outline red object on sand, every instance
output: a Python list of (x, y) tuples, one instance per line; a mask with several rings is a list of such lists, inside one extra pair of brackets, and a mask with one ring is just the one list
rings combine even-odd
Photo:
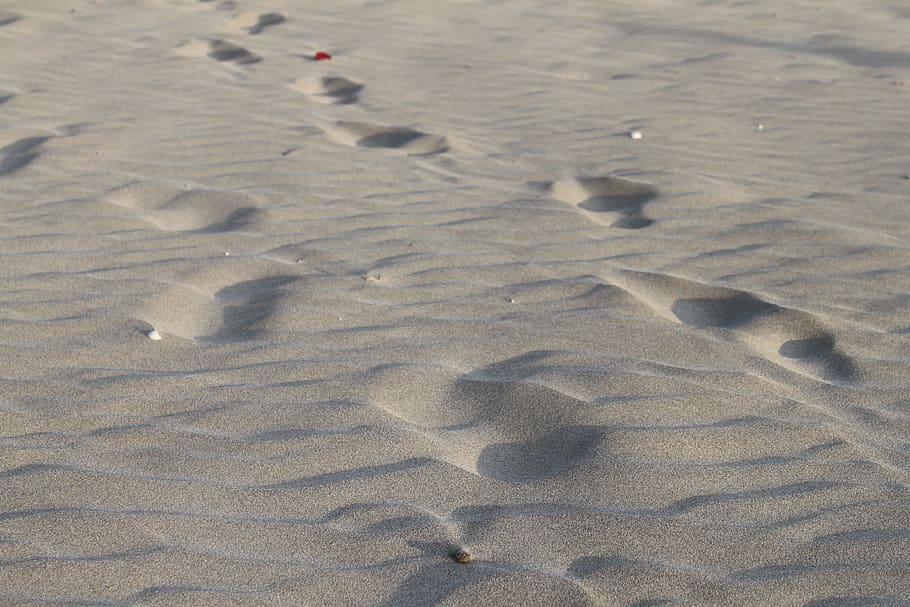
[(315, 54), (315, 60), (319, 61), (322, 60), (328, 60), (332, 58), (332, 55), (326, 52), (320, 51)]

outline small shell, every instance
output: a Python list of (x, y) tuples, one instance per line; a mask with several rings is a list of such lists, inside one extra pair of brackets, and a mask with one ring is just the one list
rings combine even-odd
[(636, 140), (639, 140), (643, 138), (643, 134), (639, 131), (635, 130), (637, 131), (632, 131), (628, 134), (629, 138)]
[(147, 337), (152, 340), (157, 341), (162, 339), (162, 337), (158, 332), (156, 329), (152, 329), (146, 333)]
[(466, 564), (472, 562), (473, 556), (466, 550), (462, 548), (456, 548), (451, 551), (449, 555), (453, 560), (460, 564)]

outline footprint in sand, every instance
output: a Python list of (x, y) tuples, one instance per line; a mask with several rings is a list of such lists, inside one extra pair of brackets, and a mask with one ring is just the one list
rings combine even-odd
[(20, 15), (17, 14), (10, 11), (0, 10), (0, 26), (8, 25), (20, 19)]
[(417, 130), (405, 127), (388, 127), (362, 122), (337, 122), (328, 133), (341, 143), (369, 148), (383, 148), (399, 150), (412, 155), (425, 155), (445, 152), (449, 148), (447, 140), (444, 136), (427, 134)]
[[(212, 343), (223, 343), (245, 341), (269, 336), (274, 337), (285, 334), (287, 325), (279, 310), (290, 294), (288, 287), (299, 278), (292, 275), (262, 275), (263, 265), (226, 258), (214, 258), (204, 268), (192, 264), (188, 267), (177, 263), (170, 270), (166, 279), (151, 283), (149, 291), (137, 298), (134, 313), (136, 317), (154, 327), (161, 334), (179, 336), (186, 339)], [(225, 277), (230, 277), (237, 282), (225, 284)]]
[(628, 292), (649, 307), (663, 316), (696, 328), (717, 328), (730, 331), (733, 335), (767, 359), (794, 372), (826, 382), (843, 382), (855, 379), (857, 372), (854, 362), (838, 348), (835, 337), (820, 320), (808, 313), (772, 304), (750, 293), (722, 287), (716, 287), (666, 275), (632, 271), (621, 271), (609, 278), (611, 282)]
[(306, 78), (298, 79), (290, 85), (291, 88), (306, 95), (319, 102), (333, 104), (350, 104), (358, 101), (363, 85), (343, 77)]
[(162, 230), (205, 233), (227, 232), (247, 227), (256, 222), (263, 213), (252, 196), (243, 193), (208, 189), (181, 189), (170, 183), (141, 181), (126, 184), (107, 192), (105, 198), (113, 204), (138, 211), (139, 216)]
[(626, 229), (640, 229), (652, 224), (653, 220), (643, 215), (642, 210), (643, 205), (658, 196), (657, 189), (649, 185), (618, 177), (606, 176), (604, 177), (578, 177), (548, 184), (549, 193), (555, 198), (578, 208), (595, 221), (602, 222), (604, 216), (616, 217), (609, 226)]
[(207, 56), (219, 61), (228, 61), (240, 64), (251, 64), (261, 61), (261, 57), (252, 53), (246, 49), (220, 39), (217, 39), (210, 42)]
[[(235, 0), (224, 0), (217, 3), (215, 9), (219, 11), (225, 11), (234, 10), (237, 6)], [(209, 3), (214, 1), (212, 0), (198, 0), (199, 2), (204, 3)]]
[(246, 30), (250, 35), (258, 35), (268, 27), (286, 22), (286, 19), (281, 13), (272, 12), (259, 15), (251, 14), (246, 14), (240, 15), (231, 20), (230, 24), (235, 27)]
[(41, 154), (39, 147), (51, 137), (48, 136), (38, 136), (32, 137), (22, 138), (0, 148), (0, 177), (7, 175), (27, 166)]
[(194, 40), (184, 44), (176, 49), (177, 53), (184, 56), (199, 57), (208, 57), (221, 62), (232, 62), (242, 66), (259, 62), (262, 58), (246, 49), (221, 39), (213, 40)]
[(220, 305), (222, 317), (220, 325), (214, 333), (204, 338), (208, 341), (241, 341), (258, 338), (269, 332), (274, 313), (286, 295), (284, 287), (296, 281), (298, 277), (287, 275), (278, 275), (241, 282), (223, 288), (215, 294), (215, 300)]
[(546, 357), (547, 353), (531, 353), (462, 375), (448, 368), (423, 365), (393, 365), (378, 367), (369, 372), (365, 382), (376, 405), (404, 424), (406, 428), (425, 438), (440, 459), (480, 476), (511, 483), (526, 483), (557, 477), (591, 460), (601, 444), (604, 432), (602, 428), (582, 423), (589, 404), (534, 381), (536, 362)]

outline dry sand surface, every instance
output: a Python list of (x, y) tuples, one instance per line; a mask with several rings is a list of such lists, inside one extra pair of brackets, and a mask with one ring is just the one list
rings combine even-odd
[(900, 0), (715, 1), (653, 0), (273, 0), (0, 0), (0, 605), (133, 606), (305, 605), (910, 606), (910, 8)]

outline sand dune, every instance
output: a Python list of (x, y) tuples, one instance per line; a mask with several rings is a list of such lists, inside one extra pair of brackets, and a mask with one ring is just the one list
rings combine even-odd
[(908, 312), (910, 209), (908, 9), (882, 2), (588, 2), (500, 2), (156, 0), (0, 2), (0, 255), (3, 261), (0, 345), (0, 605), (575, 605), (640, 607), (670, 605), (846, 607), (910, 605)]

